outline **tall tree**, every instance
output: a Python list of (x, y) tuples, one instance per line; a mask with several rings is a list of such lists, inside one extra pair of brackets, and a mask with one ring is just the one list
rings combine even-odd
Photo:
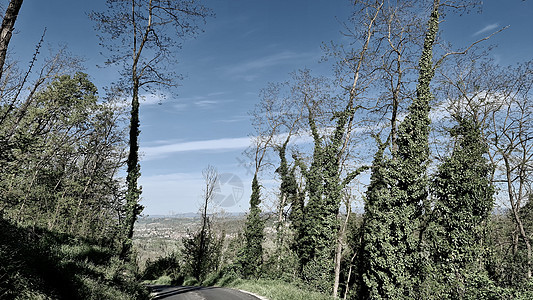
[(426, 203), (428, 182), (426, 171), (429, 157), (429, 147), (428, 142), (430, 118), (429, 120), (430, 102), (433, 96), (430, 90), (430, 84), (434, 76), (433, 50), (439, 26), (439, 14), (440, 0), (435, 0), (428, 23), (421, 57), (419, 61), (419, 73), (416, 97), (409, 107), (407, 116), (399, 126), (397, 139), (398, 151), (393, 153), (393, 159), (383, 161), (381, 149), (376, 155), (371, 184), (368, 190), (365, 208), (365, 231), (363, 249), (365, 267), (362, 271), (363, 279), (363, 298), (370, 298), (374, 299), (391, 298), (395, 299), (416, 298), (415, 288), (418, 284), (418, 241), (419, 219), (422, 213), (422, 203)]
[(264, 240), (264, 220), (262, 220), (261, 211), (259, 206), (261, 202), (260, 187), (256, 172), (254, 175), (252, 182), (252, 192), (250, 200), (250, 210), (247, 216), (244, 230), (245, 244), (240, 256), (240, 263), (242, 267), (242, 271), (245, 278), (255, 278), (259, 277), (263, 263), (263, 246), (262, 244)]
[(122, 83), (131, 93), (131, 109), (129, 143), (130, 149), (127, 162), (127, 186), (126, 201), (125, 236), (121, 253), (122, 259), (129, 259), (132, 245), (133, 228), (136, 220), (143, 208), (139, 203), (141, 190), (137, 182), (140, 175), (138, 136), (140, 132), (139, 107), (140, 92), (145, 91), (152, 92), (160, 88), (170, 88), (176, 86), (175, 80), (178, 76), (169, 70), (175, 63), (174, 55), (175, 51), (180, 45), (180, 40), (197, 34), (200, 29), (196, 22), (203, 21), (211, 12), (197, 1), (147, 0), (107, 0), (108, 9), (103, 12), (94, 12), (89, 16), (97, 22), (97, 28), (104, 34), (101, 38), (102, 44), (112, 52), (107, 64), (121, 64), (124, 69)]
[(505, 67), (497, 65), (490, 59), (483, 55), (472, 53), (472, 55), (457, 56), (454, 61), (454, 67), (443, 73), (445, 81), (445, 98), (454, 99), (450, 104), (452, 111), (462, 110), (478, 119), (489, 146), (488, 157), (492, 166), (491, 181), (496, 187), (501, 198), (509, 209), (506, 215), (515, 228), (507, 235), (508, 239), (501, 237), (499, 241), (513, 245), (509, 247), (503, 247), (501, 253), (504, 263), (493, 263), (494, 277), (501, 285), (518, 287), (530, 278), (533, 254), (530, 237), (531, 233), (525, 225), (522, 219), (524, 215), (522, 211), (527, 204), (532, 184), (531, 161), (533, 157), (533, 151), (531, 118), (533, 110), (531, 99), (533, 64), (528, 62), (512, 67)]
[(488, 146), (482, 133), (480, 121), (471, 115), (456, 115), (457, 125), (449, 132), (456, 140), (452, 155), (439, 166), (434, 182), (435, 203), (432, 213), (432, 222), (428, 230), (429, 240), (433, 262), (430, 277), (437, 278), (438, 285), (430, 287), (437, 293), (441, 299), (453, 299), (464, 298), (478, 288), (471, 285), (474, 277), (483, 275), (484, 269), (481, 261), (483, 237), (488, 219), (493, 207), (493, 188), (490, 180), (491, 170), (487, 160)]
[[(492, 110), (490, 118), (490, 127), (489, 131), (490, 145), (493, 151), (491, 159), (498, 167), (494, 175), (494, 180), (505, 192), (505, 197), (508, 201), (511, 219), (516, 229), (513, 233), (512, 252), (515, 257), (525, 256), (525, 261), (516, 266), (522, 269), (523, 274), (518, 282), (531, 280), (533, 272), (533, 243), (531, 237), (531, 232), (527, 232), (527, 228), (524, 224), (522, 211), (528, 202), (533, 185), (533, 174), (531, 164), (533, 157), (533, 128), (532, 124), (533, 106), (531, 99), (531, 93), (533, 86), (533, 63), (529, 63), (503, 71), (505, 81), (500, 83), (500, 87), (506, 88), (499, 94), (492, 94), (487, 96), (495, 99), (498, 103), (502, 104), (498, 110)], [(520, 246), (525, 247), (525, 254), (521, 254), (519, 250)]]
[[(342, 229), (338, 220), (342, 196), (342, 192), (351, 181), (367, 168), (363, 166), (354, 170), (345, 170), (344, 160), (348, 154), (356, 119), (356, 112), (362, 108), (359, 100), (372, 78), (372, 60), (369, 59), (376, 49), (372, 49), (376, 20), (383, 6), (384, 1), (363, 1), (364, 20), (357, 37), (363, 40), (361, 47), (344, 54), (338, 68), (349, 71), (337, 82), (344, 93), (338, 98), (332, 97), (321, 79), (310, 76), (309, 72), (304, 71), (299, 74), (299, 83), (295, 88), (306, 107), (308, 127), (313, 140), (313, 152), (308, 168), (300, 158), (297, 163), (305, 179), (305, 188), (308, 200), (303, 213), (302, 224), (298, 235), (300, 247), (298, 254), (304, 280), (319, 290), (337, 295), (339, 280), (341, 255), (335, 255), (340, 242), (337, 237)], [(323, 106), (322, 101), (338, 103), (331, 108), (332, 113), (327, 115), (330, 123), (320, 123), (322, 118), (319, 107)]]

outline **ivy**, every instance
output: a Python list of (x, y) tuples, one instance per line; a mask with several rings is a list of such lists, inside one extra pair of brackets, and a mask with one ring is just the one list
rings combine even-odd
[(263, 261), (263, 250), (262, 243), (264, 239), (264, 230), (265, 224), (260, 215), (261, 211), (259, 206), (261, 201), (260, 194), (260, 186), (257, 178), (257, 174), (255, 174), (252, 183), (252, 194), (250, 200), (250, 212), (246, 220), (244, 236), (245, 234), (245, 245), (239, 256), (239, 263), (242, 268), (243, 276), (246, 278), (255, 278), (259, 277)]
[(384, 144), (380, 144), (379, 150), (374, 158), (370, 185), (367, 191), (364, 220), (361, 278), (361, 297), (375, 299), (416, 299), (420, 269), (419, 242), (420, 220), (422, 213), (422, 204), (427, 201), (428, 189), (427, 167), (429, 160), (429, 147), (428, 142), (430, 121), (429, 116), (430, 107), (429, 103), (433, 97), (429, 87), (435, 73), (432, 61), (434, 45), (439, 23), (439, 1), (435, 1), (428, 25), (421, 57), (419, 61), (419, 76), (416, 95), (408, 110), (408, 115), (398, 128), (397, 151), (392, 153), (392, 159), (384, 158)]
[(433, 273), (432, 280), (443, 287), (443, 298), (455, 299), (464, 297), (472, 288), (469, 278), (485, 274), (481, 263), (483, 251), (482, 245), (484, 229), (493, 207), (493, 196), (494, 190), (489, 178), (491, 169), (485, 156), (489, 150), (482, 135), (479, 123), (472, 117), (457, 117), (458, 125), (449, 132), (456, 141), (453, 153), (439, 168), (433, 182), (433, 192), (435, 200), (428, 237), (432, 265), (429, 271)]

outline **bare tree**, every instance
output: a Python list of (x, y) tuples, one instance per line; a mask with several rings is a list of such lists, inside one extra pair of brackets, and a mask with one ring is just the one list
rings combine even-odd
[(533, 104), (531, 100), (531, 93), (533, 86), (533, 62), (528, 62), (517, 67), (503, 67), (495, 65), (491, 60), (486, 59), (485, 54), (473, 54), (455, 58), (453, 66), (443, 73), (446, 82), (446, 97), (455, 100), (450, 103), (450, 110), (454, 113), (460, 112), (471, 116), (479, 120), (483, 125), (483, 131), (490, 148), (489, 158), (494, 168), (491, 178), (500, 191), (501, 198), (509, 209), (511, 219), (515, 227), (512, 238), (512, 255), (516, 257), (521, 243), (525, 246), (526, 254), (526, 264), (524, 272), (524, 278), (531, 279), (532, 273), (533, 250), (531, 243), (530, 233), (523, 220), (523, 209), (528, 200), (533, 188), (533, 131), (532, 125)]
[(205, 184), (202, 197), (202, 204), (200, 211), (202, 224), (199, 230), (195, 232), (189, 232), (187, 237), (182, 238), (184, 247), (182, 251), (188, 271), (199, 281), (204, 280), (206, 275), (210, 272), (217, 269), (220, 260), (223, 238), (219, 238), (214, 232), (211, 226), (211, 221), (208, 214), (209, 205), (211, 205), (216, 192), (219, 187), (219, 179), (217, 170), (213, 166), (209, 165), (202, 172)]
[(514, 82), (508, 97), (500, 100), (504, 100), (502, 109), (491, 114), (491, 145), (494, 151), (491, 158), (498, 164), (495, 176), (495, 182), (504, 184), (507, 198), (512, 217), (516, 227), (513, 237), (513, 255), (518, 254), (519, 238), (525, 244), (527, 253), (526, 279), (530, 279), (532, 275), (532, 268), (533, 252), (530, 235), (524, 225), (521, 211), (528, 200), (533, 188), (533, 129), (531, 125), (533, 121), (533, 105), (530, 92), (533, 86), (533, 66), (529, 64), (507, 75), (514, 77)]

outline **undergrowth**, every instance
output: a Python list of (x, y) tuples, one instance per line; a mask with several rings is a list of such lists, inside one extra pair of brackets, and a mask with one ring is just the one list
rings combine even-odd
[(135, 268), (120, 261), (110, 247), (64, 234), (57, 233), (38, 228), (26, 228), (14, 225), (0, 217), (0, 299), (148, 299), (148, 295), (144, 287), (137, 283), (135, 276)]

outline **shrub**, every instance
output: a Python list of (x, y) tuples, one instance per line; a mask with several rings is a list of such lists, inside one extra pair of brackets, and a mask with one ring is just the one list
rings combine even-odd
[(142, 279), (149, 280), (154, 280), (159, 278), (163, 276), (168, 276), (174, 280), (178, 280), (181, 276), (181, 269), (177, 255), (177, 254), (173, 253), (167, 256), (158, 258), (153, 261), (149, 260), (147, 261), (146, 266), (142, 274)]

